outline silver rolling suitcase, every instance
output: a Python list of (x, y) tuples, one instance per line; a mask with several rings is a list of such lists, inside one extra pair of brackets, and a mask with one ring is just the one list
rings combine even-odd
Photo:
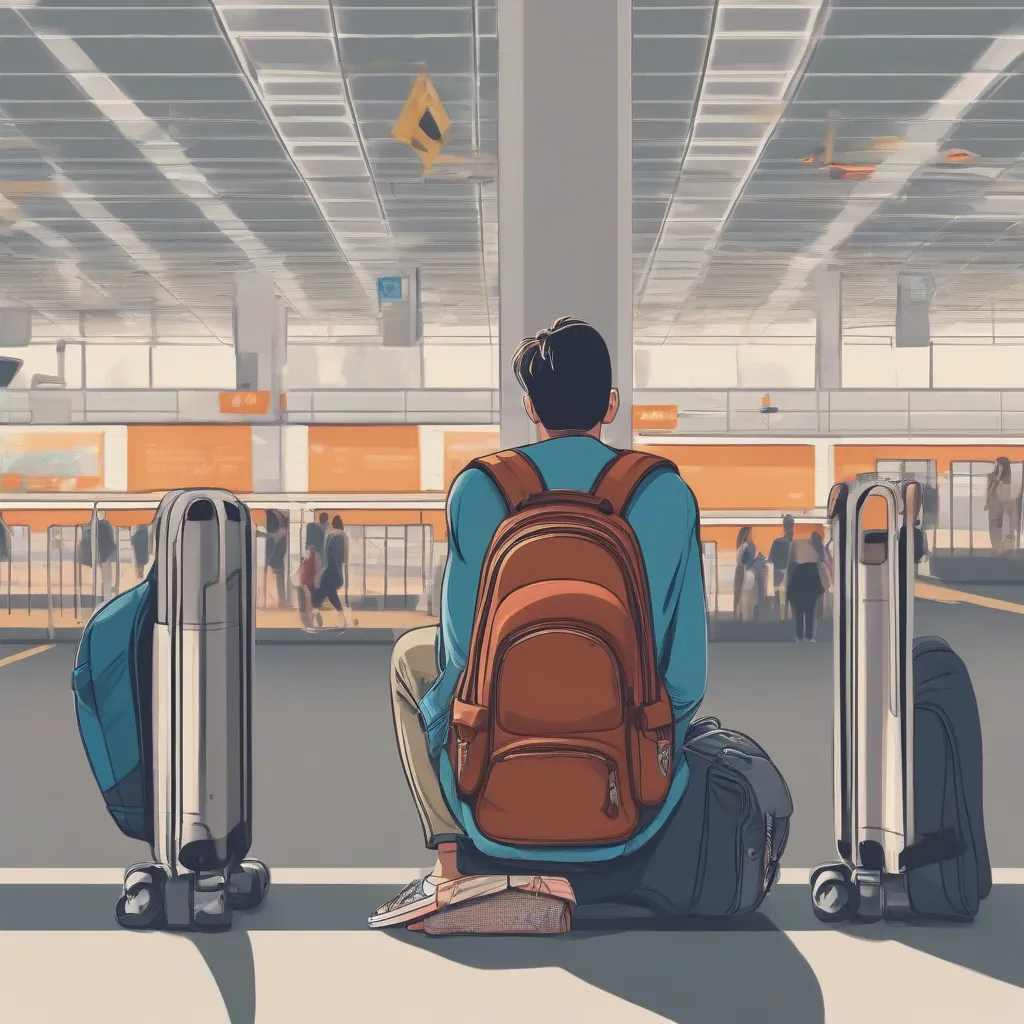
[[(834, 816), (839, 864), (820, 866), (811, 875), (813, 909), (820, 921), (837, 922), (855, 916), (865, 919), (894, 918), (910, 914), (904, 859), (905, 852), (915, 844), (913, 619), (915, 563), (920, 554), (916, 526), (920, 505), (920, 485), (910, 482), (895, 484), (880, 481), (834, 487), (829, 502), (835, 570), (834, 631)], [(865, 505), (872, 498), (882, 498), (886, 505), (886, 528), (864, 530)]]
[(254, 537), (249, 509), (230, 492), (210, 489), (170, 492), (161, 502), (155, 519), (157, 604), (153, 649), (152, 708), (152, 863), (135, 865), (126, 872), (117, 918), (131, 928), (141, 908), (146, 919), (160, 906), (159, 921), (168, 927), (219, 930), (230, 927), (232, 909), (247, 910), (262, 902), (271, 881), (266, 865), (247, 857), (251, 843), (251, 698), (255, 627)]

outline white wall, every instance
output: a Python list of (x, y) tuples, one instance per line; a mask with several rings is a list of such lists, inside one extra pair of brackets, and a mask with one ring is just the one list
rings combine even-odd
[(934, 345), (934, 387), (939, 388), (962, 388), (985, 389), (1018, 388), (1024, 386), (1024, 344), (996, 344)]
[(428, 388), (451, 389), (494, 389), (498, 387), (498, 345), (485, 344), (431, 344), (424, 345), (424, 386)]
[(144, 389), (149, 387), (149, 345), (137, 342), (133, 344), (118, 345), (108, 344), (85, 344), (86, 366), (86, 383), (88, 388), (103, 389)]
[(647, 386), (655, 388), (694, 388), (717, 389), (740, 388), (805, 388), (814, 386), (815, 359), (813, 343), (802, 342), (790, 344), (672, 344), (645, 346), (648, 361)]
[[(57, 356), (54, 344), (32, 344), (24, 347), (0, 349), (0, 355), (23, 360), (23, 366), (10, 385), (11, 389), (29, 389), (32, 376), (37, 373), (55, 375), (57, 371)], [(81, 348), (79, 344), (67, 343), (65, 353), (65, 377), (69, 388), (77, 389), (81, 387)]]
[[(206, 388), (224, 390), (234, 390), (236, 382), (236, 362), (233, 346), (218, 344), (190, 345), (159, 344), (153, 347), (153, 386), (160, 389), (187, 389)], [(97, 386), (90, 380), (90, 386)]]

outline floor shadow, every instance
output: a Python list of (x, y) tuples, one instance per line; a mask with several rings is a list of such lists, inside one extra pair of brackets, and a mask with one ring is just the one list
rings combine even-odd
[(220, 934), (183, 933), (183, 938), (191, 941), (201, 955), (218, 987), (231, 1024), (256, 1024), (256, 987), (255, 964), (252, 946), (247, 930), (238, 926), (240, 922), (237, 915), (232, 931)]
[(849, 929), (851, 935), (863, 941), (895, 941), (926, 954), (1020, 988), (1024, 988), (1024, 886), (994, 886), (991, 894), (981, 905), (978, 915), (973, 923), (921, 921), (867, 925)]
[(861, 941), (894, 941), (934, 957), (1019, 988), (1024, 988), (1024, 958), (1020, 953), (1024, 947), (1024, 886), (997, 885), (982, 904), (974, 922), (933, 921), (921, 919), (903, 923), (897, 922), (856, 923), (830, 927), (817, 921), (811, 909), (808, 887), (800, 885), (776, 886), (761, 909), (775, 927), (787, 932), (818, 930), (837, 930)]
[[(609, 920), (606, 913), (621, 914), (621, 908), (592, 907), (581, 910), (571, 934), (561, 937), (530, 939), (431, 938), (406, 932), (390, 933), (396, 940), (410, 942), (455, 961), (483, 969), (560, 966), (591, 984), (669, 1017), (687, 1007), (688, 1019), (732, 1022), (752, 1008), (763, 1012), (781, 992), (793, 1000), (792, 1022), (823, 1021), (822, 996), (812, 971), (784, 933), (830, 929), (813, 918), (807, 885), (777, 885), (758, 914), (732, 921), (651, 919)], [(235, 916), (232, 933), (192, 937), (218, 984), (233, 1022), (252, 1023), (255, 986), (252, 952), (246, 932), (253, 931), (365, 931), (370, 910), (394, 895), (394, 886), (278, 884), (258, 910)], [(984, 901), (974, 924), (919, 921), (842, 926), (840, 930), (859, 941), (893, 941), (1019, 988), (1024, 988), (1024, 886), (1001, 885)], [(102, 931), (118, 929), (112, 911), (121, 890), (117, 885), (0, 885), (0, 931)]]
[(546, 937), (431, 937), (398, 929), (389, 936), (460, 965), (482, 970), (520, 970), (559, 967), (587, 984), (672, 1021), (699, 1021), (703, 1024), (732, 1024), (744, 1020), (773, 1019), (774, 1013), (783, 1013), (788, 1024), (823, 1024), (825, 1017), (823, 994), (811, 968), (788, 938), (759, 914), (736, 922), (665, 921), (642, 918), (611, 920), (582, 915), (569, 935)]

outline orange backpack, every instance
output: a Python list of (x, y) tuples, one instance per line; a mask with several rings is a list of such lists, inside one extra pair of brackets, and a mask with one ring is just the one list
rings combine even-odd
[(484, 560), (467, 663), (457, 685), (448, 748), (459, 794), (471, 804), (477, 828), (492, 841), (520, 846), (610, 845), (627, 841), (641, 828), (641, 808), (658, 806), (665, 800), (673, 776), (674, 720), (670, 700), (658, 673), (648, 580), (638, 540), (623, 513), (641, 480), (656, 467), (677, 468), (665, 459), (633, 451), (622, 452), (601, 472), (590, 493), (547, 489), (530, 459), (512, 450), (475, 460), (470, 466), (485, 471), (501, 490), (511, 513), (495, 533)]

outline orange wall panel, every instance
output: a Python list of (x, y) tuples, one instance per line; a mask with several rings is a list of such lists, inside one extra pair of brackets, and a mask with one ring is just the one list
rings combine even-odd
[(139, 509), (117, 509), (104, 512), (104, 516), (113, 526), (124, 527), (131, 527), (151, 524), (155, 516), (155, 510)]
[(455, 478), (473, 459), (494, 453), (500, 448), (500, 432), (496, 430), (481, 430), (479, 431), (445, 431), (444, 436), (444, 486), (447, 491)]
[(779, 509), (798, 510), (814, 508), (814, 448), (809, 445), (676, 445), (672, 444), (637, 448), (675, 461), (683, 477), (693, 490), (702, 511), (733, 509)]
[(834, 450), (834, 477), (836, 481), (853, 481), (859, 473), (875, 473), (877, 460), (935, 460), (937, 474), (949, 473), (951, 462), (972, 461), (993, 461), (1000, 456), (1005, 456), (1012, 462), (1024, 462), (1024, 446), (1002, 445), (942, 445), (909, 444), (905, 445), (837, 445)]
[(309, 490), (315, 493), (413, 493), (420, 491), (420, 452), (418, 427), (403, 425), (383, 426), (310, 426), (308, 431), (309, 461)]
[(433, 534), (435, 542), (440, 543), (444, 543), (447, 541), (446, 518), (445, 512), (438, 510), (426, 510), (422, 512), (422, 522), (433, 527)]
[(250, 493), (253, 487), (252, 456), (252, 439), (250, 427), (245, 425), (148, 425), (127, 427), (127, 466), (128, 490), (134, 492), (164, 491), (177, 488), (220, 487), (239, 494)]
[(92, 514), (90, 509), (54, 509), (52, 510), (8, 510), (3, 513), (4, 522), (9, 526), (27, 526), (32, 533), (45, 533), (50, 526), (62, 526), (69, 527), (85, 525), (91, 522)]

